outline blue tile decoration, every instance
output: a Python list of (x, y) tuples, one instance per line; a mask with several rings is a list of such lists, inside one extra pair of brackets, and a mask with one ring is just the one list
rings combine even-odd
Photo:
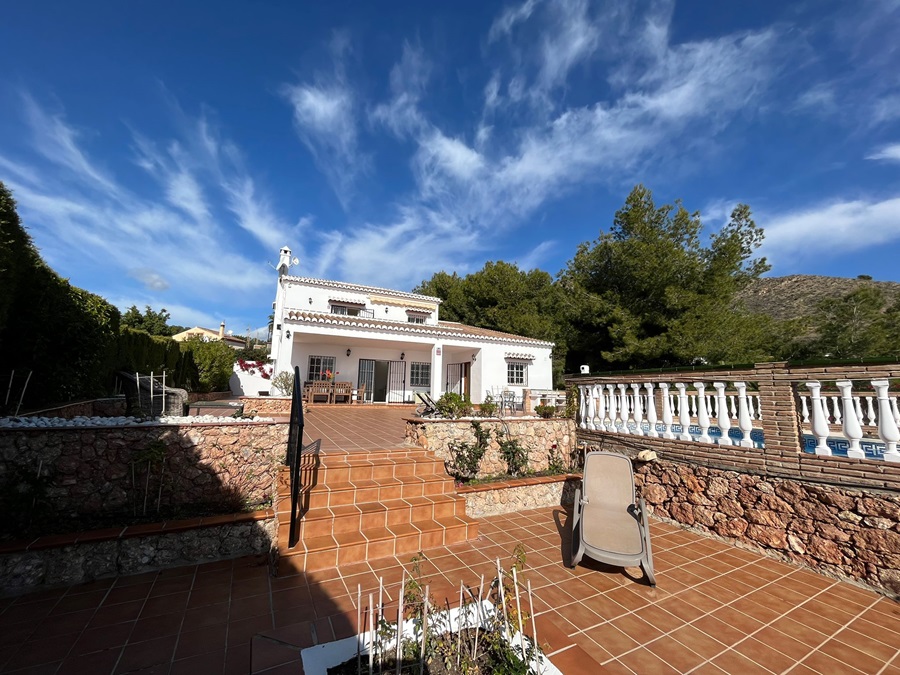
[[(861, 439), (860, 446), (864, 452), (867, 459), (884, 460), (885, 444), (878, 439), (868, 439)], [(828, 437), (825, 442), (831, 450), (833, 456), (846, 457), (850, 446), (849, 441), (842, 437)], [(815, 449), (817, 442), (814, 436), (810, 434), (803, 434), (802, 439), (803, 443), (802, 448), (803, 452), (809, 454), (815, 454)]]
[[(764, 439), (763, 430), (755, 428), (751, 430), (750, 438), (753, 443), (753, 447), (760, 448), (764, 448)], [(721, 429), (716, 426), (710, 426), (708, 430), (708, 434), (714, 443), (719, 443), (723, 435)], [(734, 446), (739, 444), (743, 437), (742, 433), (739, 428), (733, 427), (729, 429), (728, 435), (733, 441)], [(696, 441), (702, 434), (700, 427), (696, 425), (689, 425), (688, 432)], [(682, 433), (683, 428), (681, 425), (673, 423), (671, 426), (672, 433), (678, 435)], [(637, 426), (633, 420), (629, 420), (628, 428), (630, 434), (636, 434)], [(649, 431), (650, 427), (649, 423), (645, 421), (640, 425), (645, 434)], [(661, 436), (664, 432), (664, 426), (661, 424), (656, 424), (657, 433)], [(621, 421), (616, 427), (616, 431), (621, 433), (624, 427)]]

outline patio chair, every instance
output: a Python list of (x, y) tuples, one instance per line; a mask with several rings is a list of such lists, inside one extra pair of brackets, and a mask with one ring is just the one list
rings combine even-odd
[(333, 389), (331, 381), (309, 381), (304, 386), (305, 395), (308, 403), (315, 403), (317, 398), (324, 399), (324, 403), (330, 403)]
[(355, 402), (357, 404), (361, 404), (366, 403), (365, 393), (366, 391), (366, 383), (363, 383), (357, 388)]
[(333, 399), (333, 403), (351, 403), (352, 395), (352, 382), (334, 382)]
[(415, 395), (419, 402), (416, 408), (416, 415), (419, 417), (432, 417), (437, 414), (437, 405), (427, 392), (415, 392)]
[(572, 524), (572, 546), (571, 567), (576, 567), (585, 554), (599, 562), (622, 567), (641, 566), (651, 586), (656, 586), (646, 507), (642, 496), (636, 503), (632, 463), (629, 457), (615, 453), (594, 451), (585, 455), (582, 489), (576, 491)]

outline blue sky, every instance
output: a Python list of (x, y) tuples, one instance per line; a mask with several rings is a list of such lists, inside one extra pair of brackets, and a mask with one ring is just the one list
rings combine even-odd
[(900, 0), (724, 3), (527, 0), (523, 2), (294, 2), (290, 0), (149, 2), (35, 0), (6, 7), (0, 29), (0, 178), (13, 190), (24, 222), (48, 263), (77, 285), (103, 295), (119, 306), (167, 307), (175, 324), (215, 326), (223, 319), (235, 333), (265, 325), (273, 297), (277, 249), (287, 243), (300, 261), (292, 273), (405, 289), (441, 270), (469, 273), (498, 258), (557, 274), (582, 243), (608, 227), (634, 183), (645, 183), (660, 203), (680, 198), (714, 231), (737, 202), (748, 203), (767, 236), (764, 250), (778, 275), (801, 273), (900, 280), (896, 260), (900, 245)]

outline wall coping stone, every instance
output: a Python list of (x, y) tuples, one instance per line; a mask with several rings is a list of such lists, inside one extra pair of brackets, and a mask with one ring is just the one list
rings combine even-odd
[(139, 537), (156, 534), (168, 534), (195, 529), (201, 529), (223, 525), (269, 520), (275, 517), (275, 512), (271, 507), (254, 511), (149, 523), (56, 535), (46, 535), (33, 539), (4, 542), (0, 543), (0, 554), (17, 553), (69, 546), (84, 543), (94, 543)]
[(463, 485), (456, 488), (456, 492), (461, 495), (481, 492), (522, 487), (568, 481), (573, 479), (582, 480), (582, 474), (578, 473), (568, 473), (549, 476), (538, 476), (506, 479), (502, 480), (476, 484), (477, 485)]

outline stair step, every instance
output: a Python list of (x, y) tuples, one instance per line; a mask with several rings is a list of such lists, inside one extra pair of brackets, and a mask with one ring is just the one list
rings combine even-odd
[(411, 555), (419, 551), (461, 542), (477, 537), (478, 524), (472, 518), (455, 516), (436, 520), (427, 520), (414, 523), (403, 523), (385, 528), (376, 528), (363, 532), (347, 533), (331, 536), (321, 536), (305, 538), (292, 550), (281, 550), (278, 562), (278, 574), (282, 575), (319, 570), (362, 561), (370, 561), (385, 557)]

